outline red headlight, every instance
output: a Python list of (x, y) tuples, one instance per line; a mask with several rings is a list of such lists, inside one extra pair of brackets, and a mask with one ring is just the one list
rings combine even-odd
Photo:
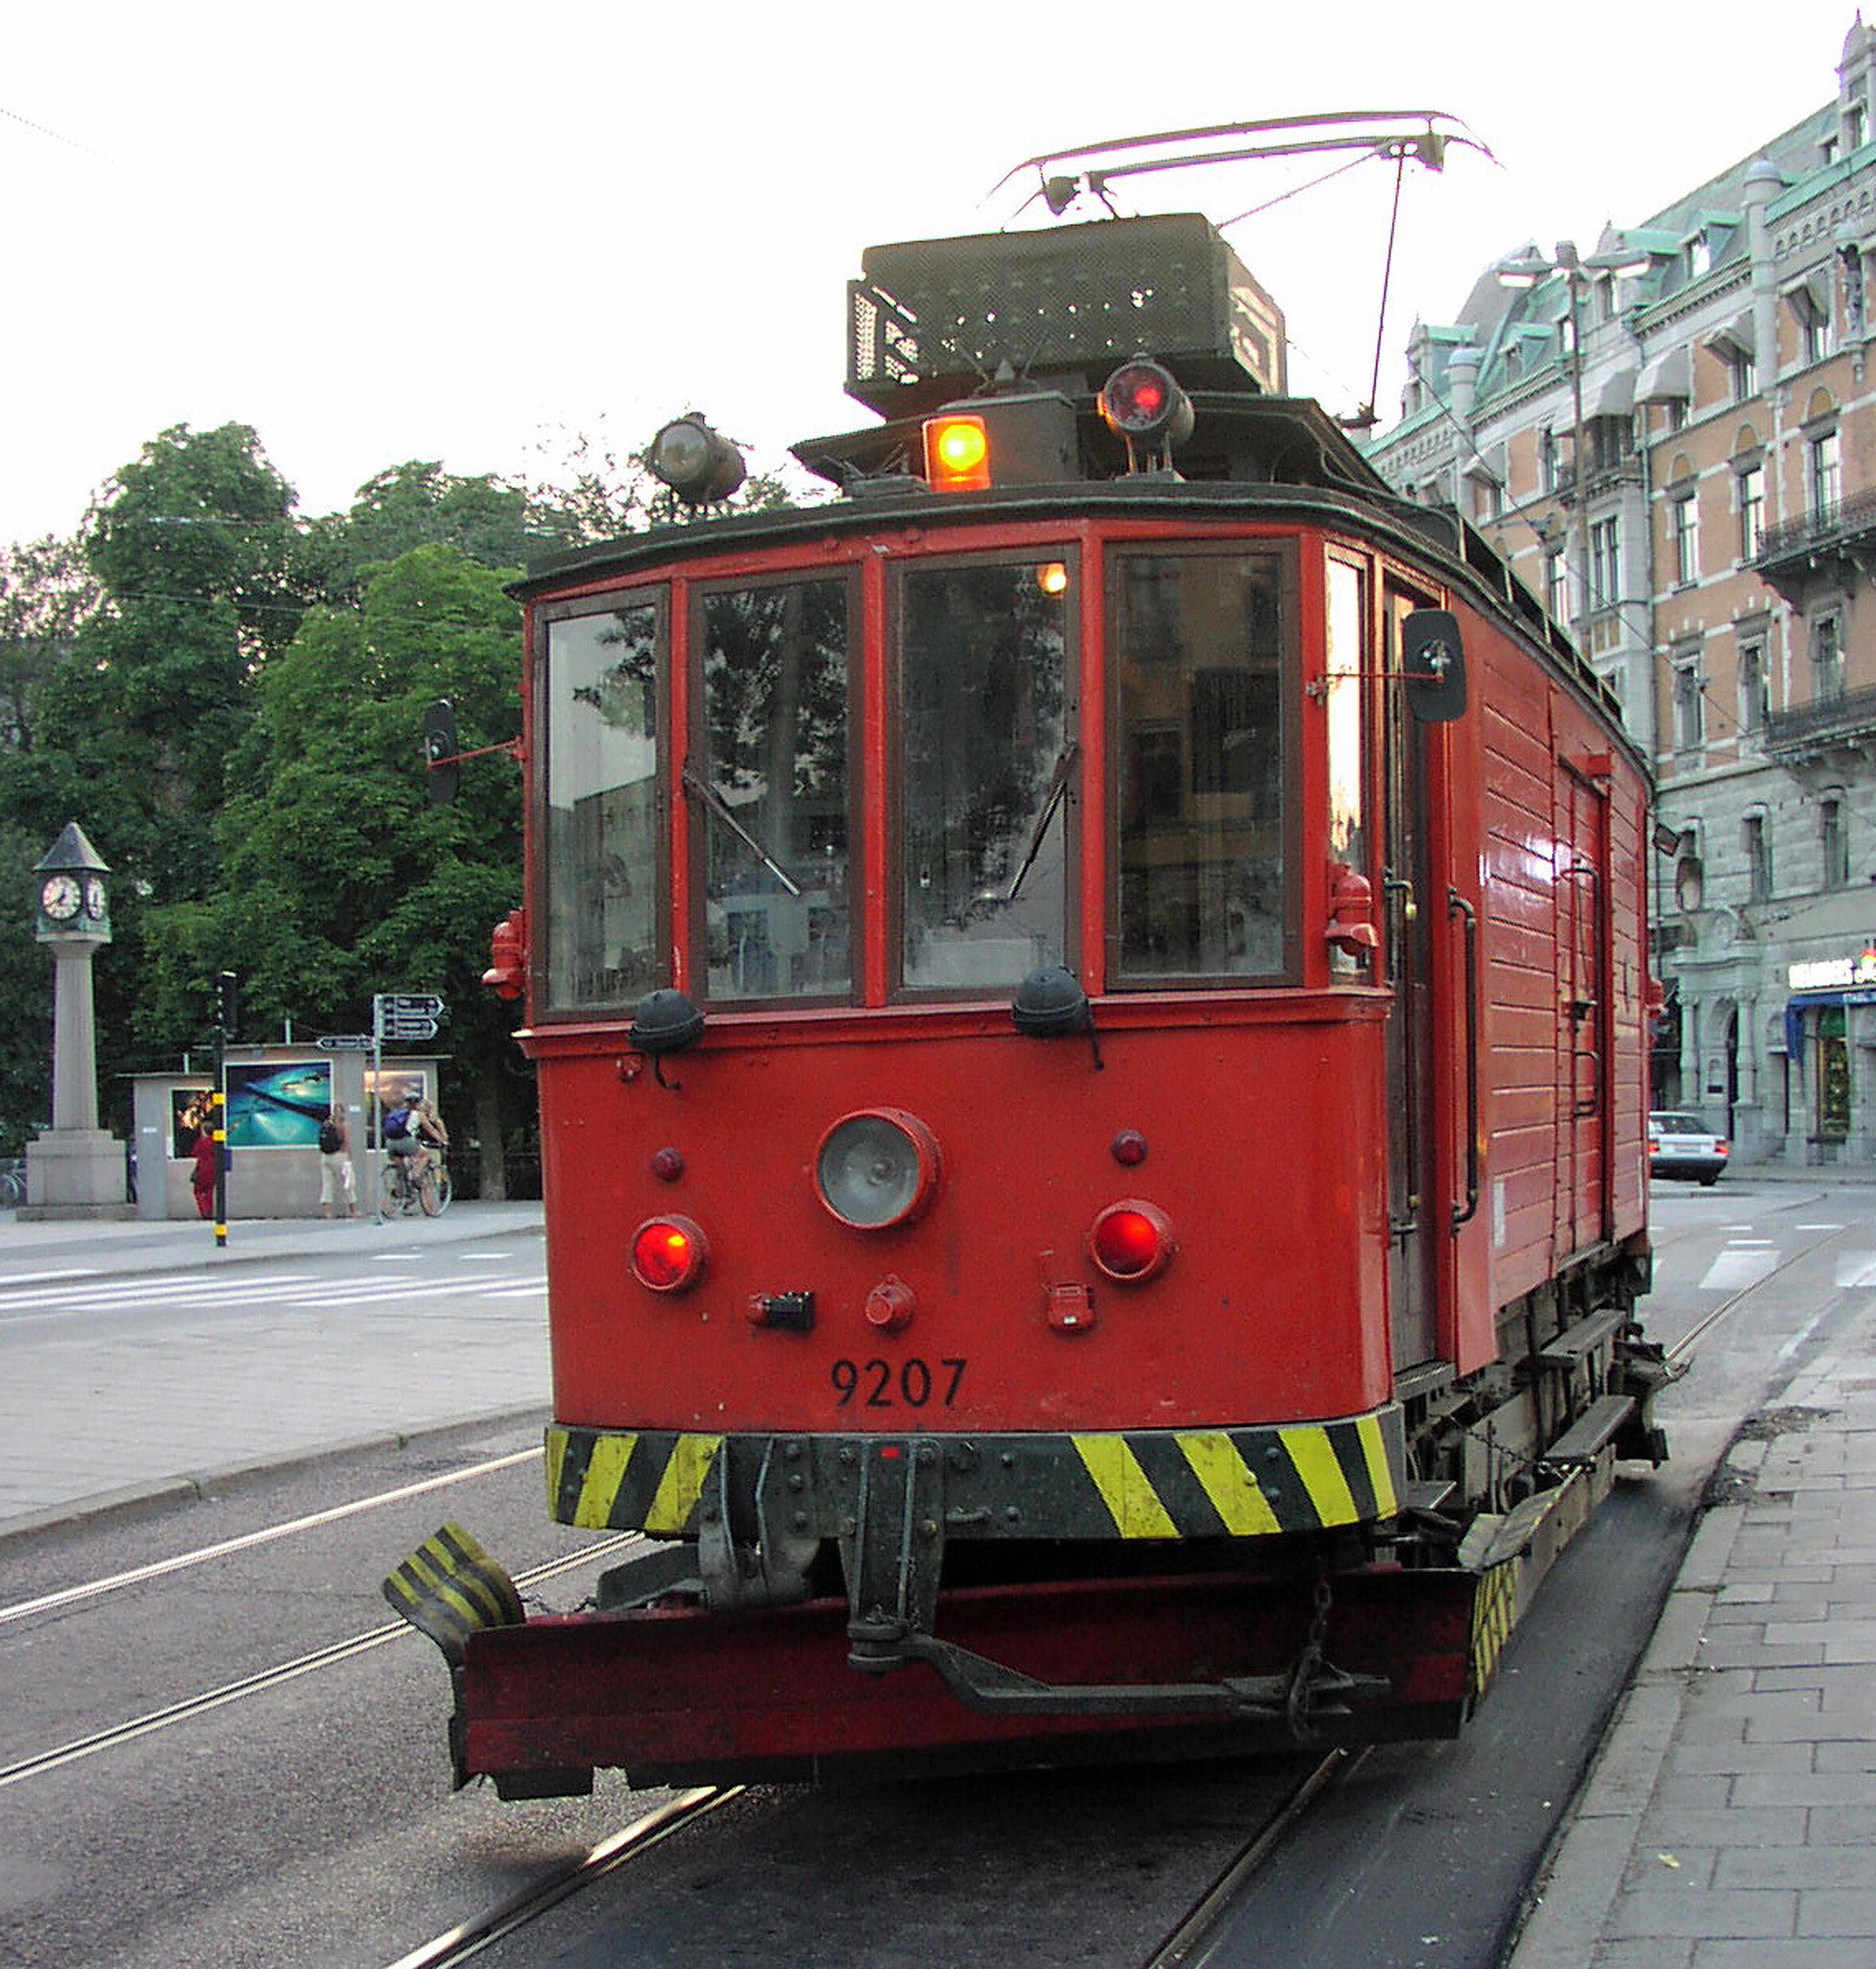
[(1157, 1274), (1169, 1260), (1177, 1247), (1170, 1222), (1156, 1205), (1133, 1198), (1111, 1206), (1098, 1216), (1089, 1234), (1089, 1250), (1094, 1263), (1107, 1277), (1118, 1283), (1139, 1283)]
[(699, 1227), (687, 1217), (673, 1215), (650, 1220), (635, 1231), (631, 1246), (631, 1269), (636, 1279), (648, 1289), (660, 1292), (679, 1292), (697, 1283), (708, 1258), (707, 1243)]

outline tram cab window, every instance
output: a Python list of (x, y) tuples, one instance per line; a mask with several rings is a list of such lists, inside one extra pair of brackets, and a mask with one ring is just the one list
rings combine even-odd
[(700, 602), (703, 787), (684, 787), (699, 810), (692, 836), (701, 839), (703, 910), (709, 996), (717, 1002), (845, 995), (853, 981), (849, 899), (849, 591), (844, 577), (709, 591)]
[(1075, 760), (1067, 682), (1072, 586), (1069, 562), (1032, 556), (1019, 561), (906, 569), (899, 580), (899, 686), (903, 765), (900, 967), (908, 989), (1010, 991), (1038, 965), (1066, 961), (1069, 885), (1067, 821)]
[(545, 735), (544, 878), (547, 1005), (556, 1009), (616, 1008), (663, 982), (659, 945), (660, 835), (657, 777), (659, 744), (659, 667), (663, 609), (661, 600), (636, 603), (607, 612), (554, 620), (547, 626), (540, 723)]
[(1286, 850), (1288, 764), (1283, 687), (1287, 636), (1281, 564), (1267, 554), (1186, 551), (1121, 552), (1113, 563), (1108, 663), (1114, 695), (1116, 983), (1165, 978), (1276, 978), (1287, 972), (1288, 902)]

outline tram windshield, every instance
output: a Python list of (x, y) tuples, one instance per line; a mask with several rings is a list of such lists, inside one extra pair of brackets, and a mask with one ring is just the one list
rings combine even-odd
[(1274, 556), (1229, 551), (1159, 549), (1116, 554), (1111, 577), (1110, 673), (1113, 684), (1119, 806), (1114, 858), (1120, 983), (1181, 977), (1277, 977), (1287, 969), (1286, 743), (1283, 685), (1285, 636), (1280, 561)]
[(547, 912), (547, 991), (550, 1003), (563, 1008), (616, 1007), (663, 981), (658, 938), (660, 884), (658, 663), (663, 602), (647, 600), (602, 613), (552, 621), (547, 628), (543, 718), (548, 766), (542, 863)]
[(846, 995), (853, 976), (848, 899), (848, 585), (843, 577), (710, 591), (701, 602), (704, 770), (687, 769), (683, 790), (703, 809), (705, 924), (710, 997), (718, 1000)]
[(907, 988), (1013, 989), (1038, 965), (1063, 961), (1067, 915), (1064, 794), (1074, 764), (1066, 693), (1069, 570), (1063, 561), (1016, 561), (910, 569), (901, 576), (900, 695), (903, 736), (901, 975)]

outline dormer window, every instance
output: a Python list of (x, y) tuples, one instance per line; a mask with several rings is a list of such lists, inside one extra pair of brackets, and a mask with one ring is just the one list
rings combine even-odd
[(1690, 279), (1699, 279), (1711, 270), (1713, 260), (1712, 240), (1710, 235), (1704, 231), (1693, 236), (1688, 244), (1688, 274)]

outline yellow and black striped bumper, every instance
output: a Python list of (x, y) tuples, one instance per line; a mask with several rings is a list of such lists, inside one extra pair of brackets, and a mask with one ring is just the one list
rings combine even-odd
[(729, 1435), (612, 1431), (553, 1424), (545, 1433), (549, 1512), (559, 1522), (588, 1528), (638, 1529), (661, 1536), (695, 1536), (706, 1511), (740, 1516), (762, 1487), (782, 1498), (793, 1530), (810, 1536), (848, 1536), (868, 1467), (916, 1461), (940, 1484), (945, 1537), (1164, 1541), (1277, 1536), (1364, 1525), (1394, 1517), (1405, 1474), (1400, 1411), (1392, 1407), (1323, 1423), (1240, 1429), (975, 1436)]

